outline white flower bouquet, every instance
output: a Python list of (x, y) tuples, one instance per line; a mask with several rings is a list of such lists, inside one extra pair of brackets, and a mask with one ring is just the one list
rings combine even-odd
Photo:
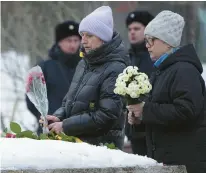
[(141, 103), (146, 96), (151, 90), (152, 89), (152, 85), (150, 83), (147, 75), (138, 71), (138, 67), (133, 66), (129, 66), (125, 69), (124, 69), (123, 73), (119, 74), (118, 78), (117, 78), (115, 86), (114, 93), (122, 96), (126, 98), (128, 105), (136, 104)]

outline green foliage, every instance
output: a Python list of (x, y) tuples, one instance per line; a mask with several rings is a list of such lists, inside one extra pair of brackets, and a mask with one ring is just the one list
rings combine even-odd
[[(33, 132), (29, 130), (23, 131), (22, 130), (19, 124), (15, 122), (11, 122), (10, 124), (10, 128), (12, 132), (16, 134), (16, 138), (27, 138), (39, 140), (59, 140), (71, 142), (82, 142), (81, 140), (75, 137), (71, 136), (67, 136), (66, 134), (62, 133), (58, 134), (58, 135), (53, 132), (51, 132), (48, 134), (40, 134), (39, 136), (34, 133)], [(5, 133), (9, 132), (7, 131), (9, 130), (5, 129)]]
[(12, 122), (11, 121), (10, 126), (11, 131), (17, 134), (21, 132), (21, 128), (20, 125), (14, 122)]
[(48, 135), (44, 134), (40, 134), (39, 139), (40, 140), (45, 140), (49, 139)]
[(108, 147), (106, 148), (113, 149), (118, 149), (115, 145), (114, 143), (109, 143), (111, 144), (107, 143), (104, 145)]
[[(16, 134), (16, 138), (28, 138), (38, 140), (58, 140), (70, 142), (77, 143), (79, 143), (84, 142), (79, 139), (79, 138), (72, 136), (67, 136), (66, 134), (62, 133), (58, 134), (58, 135), (53, 132), (51, 132), (48, 134), (40, 134), (39, 136), (37, 135), (33, 132), (29, 130), (23, 131), (22, 130), (19, 124), (15, 122), (11, 122), (10, 124), (10, 128), (12, 132)], [(118, 149), (115, 145), (114, 143), (107, 143), (103, 145), (110, 149)], [(6, 128), (4, 131), (5, 134), (9, 132), (8, 131)]]
[(19, 133), (16, 133), (16, 138), (25, 138), (38, 139), (38, 136), (31, 131), (27, 130), (28, 131), (23, 131)]

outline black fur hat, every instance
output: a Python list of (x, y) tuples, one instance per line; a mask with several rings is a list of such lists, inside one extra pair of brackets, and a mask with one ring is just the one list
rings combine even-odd
[(127, 17), (126, 20), (126, 24), (127, 28), (132, 22), (139, 22), (143, 24), (144, 26), (148, 26), (147, 25), (152, 19), (153, 21), (154, 16), (152, 15), (147, 11), (132, 11), (134, 12), (130, 12)]
[(58, 24), (55, 28), (55, 37), (56, 43), (67, 37), (75, 35), (80, 37), (81, 40), (81, 36), (80, 36), (78, 31), (79, 27), (79, 24), (73, 21), (65, 21), (65, 22)]

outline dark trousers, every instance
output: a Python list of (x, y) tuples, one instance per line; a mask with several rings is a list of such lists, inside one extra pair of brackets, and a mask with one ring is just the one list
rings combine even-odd
[(133, 154), (137, 154), (143, 156), (147, 155), (146, 139), (146, 138), (147, 137), (143, 137), (139, 138), (133, 138), (131, 139), (131, 143)]

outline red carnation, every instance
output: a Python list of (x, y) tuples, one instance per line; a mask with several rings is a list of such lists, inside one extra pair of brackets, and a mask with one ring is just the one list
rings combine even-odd
[(33, 78), (32, 75), (29, 75), (28, 79), (27, 79), (26, 92), (29, 92), (30, 90), (30, 86), (32, 83)]
[(6, 138), (16, 138), (16, 135), (9, 133), (7, 133), (6, 136)]
[(42, 77), (42, 83), (45, 84), (46, 84), (45, 79), (46, 78)]

